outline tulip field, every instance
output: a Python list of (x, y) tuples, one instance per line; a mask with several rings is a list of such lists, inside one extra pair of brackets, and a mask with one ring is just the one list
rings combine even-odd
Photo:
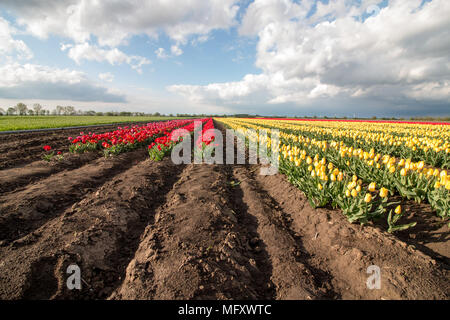
[[(119, 127), (102, 125), (84, 128), (0, 134), (0, 299), (149, 299), (153, 300), (178, 299), (254, 299), (258, 300), (289, 299), (311, 300), (334, 299), (450, 299), (450, 124), (428, 123), (223, 117), (219, 118), (177, 119), (124, 124)], [(248, 161), (253, 143), (266, 150), (268, 159), (276, 159), (277, 173), (261, 174), (267, 163)], [(236, 152), (239, 137), (244, 137), (245, 163), (239, 162)], [(71, 270), (80, 271), (80, 287), (71, 287), (68, 283)], [(368, 279), (374, 268), (379, 270), (379, 286), (373, 287)], [(208, 155), (214, 155), (215, 162), (196, 163), (190, 160)], [(228, 139), (229, 128), (243, 135)], [(181, 161), (174, 161), (174, 152), (179, 153)]]
[(247, 119), (243, 120), (228, 119), (223, 122), (235, 130), (253, 129), (256, 134), (253, 138), (258, 139), (259, 130), (280, 129), (281, 140), (278, 148), (281, 172), (285, 174), (292, 183), (305, 192), (313, 207), (323, 207), (329, 205), (334, 208), (340, 208), (349, 221), (365, 223), (369, 220), (387, 216), (389, 231), (403, 230), (415, 225), (415, 222), (403, 225), (395, 225), (402, 215), (402, 209), (400, 204), (389, 210), (395, 202), (388, 199), (397, 194), (404, 198), (413, 200), (419, 203), (427, 201), (437, 215), (445, 219), (450, 217), (450, 178), (447, 174), (447, 170), (450, 166), (450, 125), (430, 125), (392, 123), (338, 122), (315, 122)]

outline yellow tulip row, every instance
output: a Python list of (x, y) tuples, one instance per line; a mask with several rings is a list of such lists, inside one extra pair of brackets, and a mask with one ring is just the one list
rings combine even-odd
[[(436, 182), (435, 188), (445, 188), (450, 191), (450, 177), (445, 170), (440, 170), (436, 168), (425, 167), (424, 161), (414, 162), (409, 159), (398, 159), (392, 156), (378, 153), (376, 155), (373, 147), (370, 151), (366, 151), (360, 148), (355, 148), (345, 145), (343, 141), (338, 142), (334, 140), (330, 142), (329, 141), (312, 139), (299, 135), (286, 133), (282, 131), (280, 137), (287, 140), (301, 143), (305, 145), (313, 145), (320, 148), (324, 151), (328, 148), (332, 148), (339, 152), (340, 156), (344, 158), (353, 156), (365, 161), (369, 166), (373, 166), (380, 170), (382, 164), (386, 166), (390, 173), (393, 173), (400, 169), (400, 175), (405, 176), (411, 171), (416, 171), (420, 173), (420, 176), (424, 175), (429, 178), (434, 177), (440, 177), (440, 181)], [(285, 123), (286, 121), (282, 121), (246, 119), (224, 119), (227, 124), (235, 129), (239, 128), (242, 130), (244, 125), (256, 131), (269, 125), (276, 129), (285, 130), (295, 130), (297, 127)]]
[(386, 146), (403, 146), (414, 151), (420, 149), (426, 152), (433, 150), (436, 152), (441, 152), (450, 153), (450, 126), (428, 125), (416, 125), (392, 123), (386, 124), (359, 122), (316, 122), (285, 120), (251, 119), (236, 119), (237, 123), (258, 125), (280, 128), (278, 129), (298, 130), (315, 134), (324, 134), (332, 136), (335, 140), (340, 140), (344, 138), (349, 138), (361, 144), (371, 143), (380, 144)]

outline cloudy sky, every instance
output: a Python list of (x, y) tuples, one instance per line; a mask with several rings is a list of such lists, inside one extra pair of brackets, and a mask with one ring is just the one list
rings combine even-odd
[(30, 104), (38, 102), (51, 109), (58, 104), (73, 105), (80, 109), (174, 113), (256, 113), (264, 115), (381, 116), (450, 115), (450, 0), (243, 0), (9, 0), (0, 0), (0, 105), (3, 109), (20, 101)]

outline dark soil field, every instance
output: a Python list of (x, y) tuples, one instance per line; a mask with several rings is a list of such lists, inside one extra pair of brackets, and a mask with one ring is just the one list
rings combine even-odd
[[(450, 299), (450, 258), (449, 230), (445, 223), (428, 212), (427, 206), (411, 205), (406, 210), (418, 224), (415, 228), (393, 235), (385, 232), (382, 226), (350, 224), (338, 210), (312, 209), (303, 193), (290, 184), (283, 175), (263, 176), (258, 174), (261, 165), (174, 165), (169, 157), (159, 162), (150, 161), (145, 148), (108, 159), (97, 153), (71, 154), (67, 152), (69, 142), (66, 137), (80, 133), (76, 130), (0, 135), (0, 299), (313, 299)], [(81, 266), (82, 290), (67, 290), (67, 267), (72, 264)], [(381, 268), (381, 289), (368, 289), (366, 282), (369, 276), (366, 268), (375, 264)], [(42, 160), (42, 147), (47, 144), (63, 152), (64, 160), (50, 164)], [(112, 128), (99, 126), (85, 131), (105, 132)]]

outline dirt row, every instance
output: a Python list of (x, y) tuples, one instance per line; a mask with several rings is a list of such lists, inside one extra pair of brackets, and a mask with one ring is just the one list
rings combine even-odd
[[(0, 187), (4, 191), (0, 196), (0, 299), (325, 299), (448, 299), (450, 291), (449, 270), (445, 251), (448, 246), (447, 238), (420, 238), (425, 251), (419, 245), (419, 239), (406, 237), (404, 241), (373, 226), (361, 226), (348, 223), (339, 211), (324, 209), (313, 210), (302, 192), (291, 185), (283, 175), (264, 176), (259, 174), (260, 165), (174, 165), (169, 158), (157, 163), (150, 161), (144, 149), (107, 159), (90, 154), (65, 156), (67, 162), (52, 165), (39, 161), (0, 172)], [(69, 290), (66, 286), (68, 265), (77, 264), (81, 268), (82, 290)], [(366, 269), (374, 264), (381, 269), (381, 289), (369, 290), (366, 283), (369, 276)]]

